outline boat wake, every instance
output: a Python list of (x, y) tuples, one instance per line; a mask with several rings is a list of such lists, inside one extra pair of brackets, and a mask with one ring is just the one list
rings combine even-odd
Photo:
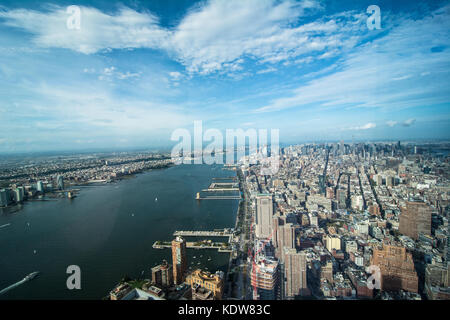
[(34, 279), (39, 273), (40, 272), (33, 272), (28, 275), (23, 279), (22, 280), (15, 283), (0, 291), (0, 295), (1, 295), (23, 284)]

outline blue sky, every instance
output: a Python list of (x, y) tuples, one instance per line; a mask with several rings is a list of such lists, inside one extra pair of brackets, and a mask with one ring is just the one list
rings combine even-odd
[[(194, 120), (202, 120), (204, 127), (221, 129), (252, 128), (280, 129), (280, 141), (286, 143), (323, 140), (424, 139), (448, 139), (450, 118), (450, 6), (447, 1), (338, 1), (214, 0), (208, 1), (147, 1), (77, 1), (44, 2), (40, 1), (0, 1), (0, 152), (6, 152), (165, 146), (170, 143), (170, 135), (177, 128), (192, 128)], [(374, 4), (381, 8), (381, 29), (369, 30), (366, 24), (368, 6)], [(70, 4), (81, 7), (81, 25), (79, 30), (66, 28), (69, 15), (65, 10)]]

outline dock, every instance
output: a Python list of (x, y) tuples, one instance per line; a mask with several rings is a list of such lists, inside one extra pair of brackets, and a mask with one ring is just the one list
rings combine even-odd
[(241, 200), (240, 186), (240, 182), (236, 180), (236, 177), (219, 178), (213, 178), (213, 182), (212, 182), (207, 189), (203, 189), (199, 192), (197, 192), (196, 196), (196, 200), (224, 200), (222, 199), (231, 200)]
[[(232, 252), (232, 250), (228, 244), (225, 247), (222, 242), (203, 242), (202, 244), (198, 244), (198, 242), (186, 242), (186, 248), (189, 249), (216, 249), (219, 251), (217, 252), (222, 252), (227, 253)], [(163, 242), (157, 241), (151, 246), (155, 249), (161, 249), (170, 248), (172, 247), (170, 242)]]
[(229, 237), (233, 236), (233, 233), (225, 230), (217, 231), (183, 231), (179, 230), (181, 231), (176, 231), (172, 234), (175, 236), (182, 236), (189, 237), (187, 236), (194, 237), (198, 236), (203, 237)]

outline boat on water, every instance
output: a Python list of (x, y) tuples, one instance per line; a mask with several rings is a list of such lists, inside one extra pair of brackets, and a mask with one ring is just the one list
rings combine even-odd
[(39, 271), (35, 271), (37, 272), (33, 272), (28, 275), (24, 278), (25, 281), (29, 281), (32, 280), (37, 277), (40, 273)]
[(37, 271), (29, 274), (21, 280), (17, 282), (2, 290), (0, 290), (0, 295), (1, 295), (23, 284), (27, 282), (32, 280), (38, 276), (40, 272), (38, 271)]
[(68, 199), (72, 199), (76, 198), (76, 194), (70, 191), (68, 192), (67, 193), (67, 197)]
[(7, 224), (1, 225), (0, 228), (3, 228), (8, 226), (12, 224), (8, 223)]

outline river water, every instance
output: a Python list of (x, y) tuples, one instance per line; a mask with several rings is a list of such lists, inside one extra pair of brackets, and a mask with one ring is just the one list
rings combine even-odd
[[(132, 178), (109, 184), (82, 187), (76, 199), (61, 199), (45, 201), (27, 201), (21, 207), (0, 210), (0, 225), (11, 224), (0, 229), (0, 289), (7, 287), (34, 271), (41, 271), (39, 277), (2, 295), (0, 299), (102, 299), (125, 274), (135, 279), (144, 271), (145, 278), (151, 278), (150, 268), (166, 259), (171, 263), (171, 249), (152, 249), (155, 240), (172, 240), (174, 230), (211, 230), (215, 228), (234, 227), (238, 200), (195, 200), (196, 192), (208, 187), (214, 177), (224, 177), (236, 175), (234, 171), (222, 170), (222, 165), (181, 165), (165, 169), (154, 170), (140, 174)], [(207, 268), (212, 271), (227, 269), (229, 254), (219, 253), (215, 250), (198, 250), (188, 249), (188, 265), (193, 268)], [(66, 286), (67, 277), (66, 270), (69, 265), (78, 265), (81, 269), (81, 290), (69, 290)]]

